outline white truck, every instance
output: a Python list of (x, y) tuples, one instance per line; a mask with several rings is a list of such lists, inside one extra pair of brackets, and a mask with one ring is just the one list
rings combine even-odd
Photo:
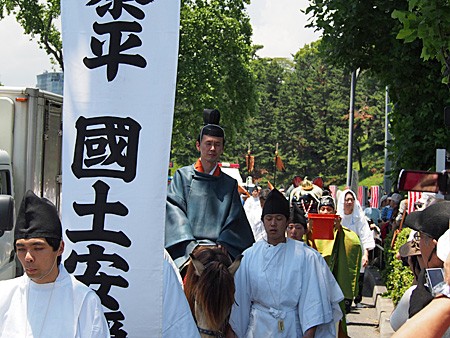
[(13, 225), (24, 193), (29, 189), (33, 190), (38, 196), (45, 197), (53, 202), (59, 209), (61, 196), (62, 103), (64, 98), (59, 95), (33, 88), (0, 87), (0, 280), (15, 277), (20, 269), (16, 263), (13, 245)]

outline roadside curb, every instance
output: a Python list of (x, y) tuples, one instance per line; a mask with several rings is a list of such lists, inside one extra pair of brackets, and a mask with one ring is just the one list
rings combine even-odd
[(386, 286), (385, 286), (381, 277), (380, 273), (376, 267), (369, 266), (371, 267), (366, 268), (366, 274), (365, 278), (367, 278), (372, 292), (372, 300), (377, 312), (380, 335), (380, 338), (387, 338), (391, 337), (395, 333), (391, 327), (389, 319), (392, 312), (394, 308), (394, 305), (391, 299), (382, 297), (382, 296), (387, 290)]

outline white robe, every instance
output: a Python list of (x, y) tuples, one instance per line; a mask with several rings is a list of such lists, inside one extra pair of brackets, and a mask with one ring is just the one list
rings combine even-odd
[(13, 279), (0, 281), (0, 337), (37, 337), (68, 338), (72, 337), (79, 338), (97, 338), (110, 337), (109, 329), (105, 318), (100, 300), (96, 293), (67, 272), (63, 266), (59, 264), (59, 275), (54, 283), (38, 284), (29, 279), (26, 275)]
[[(337, 209), (337, 213), (341, 218), (341, 224), (351, 230), (355, 232), (359, 238), (361, 242), (361, 247), (363, 256), (365, 250), (371, 250), (375, 248), (375, 242), (373, 234), (367, 221), (364, 213), (357, 198), (355, 193), (348, 189), (342, 192), (339, 199)], [(355, 200), (354, 208), (352, 213), (347, 216), (344, 212), (344, 205), (345, 197), (349, 191)], [(361, 260), (360, 273), (364, 273), (365, 269), (362, 265), (363, 263)]]
[(261, 219), (262, 209), (259, 197), (254, 198), (256, 197), (251, 196), (245, 201), (244, 205), (244, 209), (248, 220), (251, 226), (252, 225), (256, 223)]
[[(236, 293), (230, 319), (230, 324), (238, 337), (301, 337), (309, 328), (317, 326), (315, 337), (336, 337), (336, 323), (343, 316), (338, 303), (344, 298), (343, 294), (325, 261), (317, 251), (307, 246), (303, 242), (292, 240), (288, 238), (285, 243), (281, 243), (275, 246), (269, 244), (265, 241), (258, 242), (244, 252), (240, 267), (235, 275)], [(279, 332), (279, 320), (283, 320), (284, 328), (283, 332)]]
[[(372, 232), (368, 223), (365, 217), (364, 211), (362, 209), (358, 201), (354, 192), (347, 189), (342, 192), (339, 199), (337, 209), (337, 214), (342, 218), (341, 222), (342, 226), (344, 226), (353, 231), (357, 234), (361, 242), (363, 251), (366, 249), (371, 250), (375, 247), (375, 243)], [(355, 200), (354, 208), (352, 213), (348, 215), (344, 214), (344, 203), (345, 197), (349, 191)]]
[(248, 198), (245, 202), (244, 207), (245, 212), (253, 233), (256, 242), (262, 239), (267, 239), (267, 235), (262, 222), (261, 217), (262, 213), (262, 209), (259, 197), (255, 198), (253, 196)]
[(177, 268), (168, 254), (166, 250), (164, 254), (163, 275), (164, 284), (163, 295), (163, 325), (162, 338), (174, 338), (187, 337), (191, 338), (200, 337), (198, 329), (192, 315), (189, 305), (182, 288), (182, 280)]

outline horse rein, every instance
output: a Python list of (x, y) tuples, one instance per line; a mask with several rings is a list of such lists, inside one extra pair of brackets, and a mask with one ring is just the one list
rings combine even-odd
[(197, 326), (199, 333), (211, 336), (218, 338), (225, 338), (225, 334), (221, 331), (215, 331), (204, 329), (200, 327)]

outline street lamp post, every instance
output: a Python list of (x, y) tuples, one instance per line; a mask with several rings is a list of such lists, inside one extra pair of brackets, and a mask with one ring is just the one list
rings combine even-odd
[(351, 85), (350, 98), (349, 121), (349, 129), (348, 146), (347, 169), (347, 177), (346, 186), (349, 187), (351, 186), (352, 174), (352, 168), (353, 138), (353, 132), (354, 116), (355, 94), (356, 80), (357, 76), (356, 74), (357, 70), (353, 70), (351, 76)]

